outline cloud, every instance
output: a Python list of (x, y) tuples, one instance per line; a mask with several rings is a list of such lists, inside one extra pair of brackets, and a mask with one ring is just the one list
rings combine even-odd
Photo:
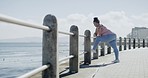
[(132, 15), (131, 18), (133, 19), (133, 23), (134, 21), (137, 26), (143, 26), (148, 27), (148, 13), (143, 13), (145, 14), (137, 15)]
[(119, 36), (125, 36), (129, 33), (130, 33), (132, 28), (134, 27), (134, 23), (133, 23), (131, 18), (127, 15), (126, 14), (125, 12), (121, 11), (116, 11), (114, 12), (110, 12), (100, 16), (100, 18), (102, 22), (106, 27), (110, 29), (114, 32)]
[[(92, 34), (94, 32), (95, 28), (93, 25), (92, 20), (93, 22), (93, 17), (98, 16), (98, 17), (103, 25), (104, 25), (109, 29), (117, 34), (117, 36), (126, 37), (126, 35), (130, 33), (133, 27), (147, 27), (148, 29), (148, 13), (145, 13), (137, 15), (128, 15), (123, 11), (112, 11), (105, 14), (100, 15), (96, 15), (92, 13), (85, 15), (87, 14), (81, 14), (77, 13), (68, 15), (67, 17), (61, 18), (57, 18), (58, 24), (58, 28), (60, 31), (69, 32), (72, 25), (74, 25), (78, 26), (80, 34), (83, 35), (85, 31), (86, 30), (90, 30)], [(14, 24), (8, 24), (1, 22), (0, 23), (0, 38), (9, 38), (22, 37), (26, 36), (24, 37), (30, 36), (28, 37), (36, 36), (40, 36), (41, 38), (42, 32), (43, 31), (36, 30), (31, 28), (21, 27), (15, 26), (11, 26)], [(27, 19), (27, 21), (34, 22), (34, 23), (38, 21), (37, 20)]]
[(73, 14), (69, 15), (67, 17), (63, 18), (59, 18), (58, 20), (59, 26), (59, 30), (66, 31), (64, 32), (68, 32), (71, 30), (69, 30), (72, 25), (74, 25), (78, 26), (80, 34), (82, 34), (83, 35), (85, 31), (85, 30), (92, 29), (90, 30), (94, 29), (94, 27), (92, 23), (92, 20), (93, 16), (92, 15), (94, 14), (83, 15), (85, 14)]
[[(0, 22), (0, 39), (11, 39), (15, 38), (30, 37), (42, 37), (41, 34), (42, 34), (41, 30), (35, 29), (34, 28), (30, 28), (18, 25), (7, 23), (4, 22)], [(35, 23), (35, 22), (28, 19), (27, 21)]]
[[(127, 15), (124, 11), (112, 11), (105, 14), (101, 15), (98, 16), (98, 17), (103, 25), (104, 25), (109, 29), (114, 32), (119, 36), (124, 37), (131, 32), (132, 28), (141, 26), (142, 27), (148, 27), (148, 14), (144, 13), (146, 14), (138, 15), (130, 15), (132, 16)], [(73, 25), (73, 24), (78, 26), (79, 28), (80, 34), (83, 34), (86, 29), (88, 29), (92, 31), (90, 32), (94, 32), (95, 28), (92, 23), (92, 20), (94, 16), (97, 16), (93, 14), (83, 15), (85, 14), (80, 14), (76, 13), (78, 14), (72, 14), (64, 18), (60, 18), (59, 21), (59, 30), (64, 30), (69, 31), (70, 26)]]

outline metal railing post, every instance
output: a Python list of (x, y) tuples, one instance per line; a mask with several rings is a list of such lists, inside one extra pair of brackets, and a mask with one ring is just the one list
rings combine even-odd
[(107, 54), (111, 54), (111, 47), (109, 45), (107, 48)]
[(51, 31), (44, 30), (43, 33), (43, 41), (42, 45), (43, 43), (42, 52), (43, 50), (42, 57), (42, 65), (45, 65), (50, 64), (50, 67), (44, 71), (42, 73), (42, 78), (59, 78), (59, 73), (58, 60), (58, 56), (57, 52), (58, 54), (57, 41), (57, 27), (58, 29), (57, 25), (57, 21), (55, 16), (49, 14), (45, 16), (43, 23), (43, 25), (47, 26), (52, 29), (51, 30)]
[(72, 73), (77, 73), (79, 70), (79, 31), (77, 26), (73, 25), (72, 25), (70, 29), (70, 32), (73, 33), (74, 33), (74, 35), (70, 35), (70, 53), (69, 54), (74, 56), (74, 57), (70, 59), (69, 66), (69, 70), (70, 68), (69, 72)]
[[(96, 53), (93, 53), (93, 59), (98, 59), (98, 46), (96, 49)], [(95, 42), (96, 38), (93, 38), (93, 44)]]
[(136, 41), (134, 37), (133, 42), (133, 49), (135, 49), (136, 45)]
[(129, 49), (131, 49), (131, 38), (129, 38)]
[(126, 50), (126, 49), (127, 45), (126, 47), (127, 41), (126, 43), (126, 38), (124, 38), (124, 50)]
[(148, 46), (148, 38), (147, 40), (147, 48)]
[(84, 52), (88, 52), (84, 54), (84, 64), (91, 64), (91, 32), (88, 30), (86, 30), (85, 33), (86, 37), (84, 37)]
[(122, 51), (122, 37), (119, 37), (119, 51)]
[(145, 39), (143, 39), (143, 49), (145, 46)]
[(104, 43), (100, 43), (101, 48), (100, 52), (100, 56), (105, 56), (105, 43), (103, 42)]
[(138, 48), (140, 48), (140, 43), (141, 45), (140, 40), (140, 39), (138, 39)]

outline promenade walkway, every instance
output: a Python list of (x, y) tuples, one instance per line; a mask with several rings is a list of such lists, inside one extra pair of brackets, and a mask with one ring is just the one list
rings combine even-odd
[[(69, 74), (71, 75), (67, 74), (69, 73), (61, 75), (61, 77), (59, 78), (148, 78), (148, 48), (137, 48), (139, 49), (134, 49), (130, 50), (120, 51), (120, 63), (114, 63), (110, 62), (114, 59), (114, 55), (113, 53), (102, 57), (99, 57), (99, 59), (94, 60), (93, 59), (92, 64), (88, 65), (82, 65), (81, 64), (79, 73), (73, 74)], [(69, 71), (68, 70), (66, 71), (65, 72), (65, 73)]]

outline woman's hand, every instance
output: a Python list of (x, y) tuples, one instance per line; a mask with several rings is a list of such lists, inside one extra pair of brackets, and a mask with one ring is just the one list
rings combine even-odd
[(98, 35), (95, 33), (94, 32), (93, 37), (96, 37)]

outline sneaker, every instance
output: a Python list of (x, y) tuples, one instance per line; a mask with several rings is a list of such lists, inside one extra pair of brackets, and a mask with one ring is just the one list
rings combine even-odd
[(121, 61), (117, 60), (115, 60), (111, 62), (115, 63), (119, 63)]
[(91, 52), (96, 53), (96, 50), (92, 49)]

